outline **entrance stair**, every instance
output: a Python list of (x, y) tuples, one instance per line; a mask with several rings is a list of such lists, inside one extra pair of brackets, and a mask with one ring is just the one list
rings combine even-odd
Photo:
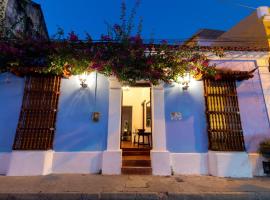
[(151, 175), (152, 173), (151, 163), (150, 154), (150, 148), (123, 148), (122, 151), (122, 170), (121, 168), (122, 174), (142, 175)]

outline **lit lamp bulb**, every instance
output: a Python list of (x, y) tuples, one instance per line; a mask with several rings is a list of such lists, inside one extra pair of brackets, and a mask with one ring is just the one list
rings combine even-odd
[(131, 88), (127, 85), (123, 85), (125, 86), (122, 86), (123, 91), (129, 91), (130, 89)]
[(79, 76), (80, 84), (82, 88), (87, 88), (88, 87), (87, 80), (87, 73), (85, 72)]
[(146, 58), (147, 57), (150, 55), (150, 51), (149, 48), (146, 48), (144, 52)]
[(178, 82), (182, 84), (182, 86), (183, 90), (187, 90), (189, 88), (190, 78), (190, 73), (188, 72), (186, 72), (182, 75), (184, 76), (179, 76), (178, 78)]

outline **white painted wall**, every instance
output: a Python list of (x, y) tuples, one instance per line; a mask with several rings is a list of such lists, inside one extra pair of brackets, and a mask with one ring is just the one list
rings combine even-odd
[(247, 178), (251, 178), (253, 176), (252, 172), (252, 168), (250, 162), (248, 154), (245, 152), (220, 152), (210, 151), (209, 150), (208, 155), (209, 174), (214, 176), (221, 177)]
[[(143, 127), (143, 121), (142, 123), (143, 118), (142, 113), (143, 113), (143, 109), (141, 105), (144, 100), (146, 100), (146, 102), (150, 101), (150, 88), (135, 87), (131, 87), (127, 90), (123, 90), (123, 106), (132, 106), (132, 132), (134, 132), (138, 129), (142, 129)], [(146, 108), (145, 111), (145, 127), (146, 131), (151, 131), (151, 127), (146, 127)]]
[(9, 152), (7, 153), (0, 153), (0, 175), (6, 175), (8, 170), (10, 161), (11, 153)]
[(53, 152), (54, 151), (51, 150), (47, 151), (13, 151), (11, 154), (9, 167), (7, 171), (7, 175), (10, 176), (32, 176), (43, 175), (47, 175), (52, 173)]
[(86, 174), (93, 173), (99, 173), (101, 169), (102, 165), (102, 152), (55, 152), (53, 157), (52, 172), (55, 173), (59, 174), (76, 173)]
[(177, 174), (194, 175), (207, 175), (208, 173), (208, 154), (206, 153), (172, 153), (170, 154), (171, 160), (171, 164), (173, 172), (173, 174)]

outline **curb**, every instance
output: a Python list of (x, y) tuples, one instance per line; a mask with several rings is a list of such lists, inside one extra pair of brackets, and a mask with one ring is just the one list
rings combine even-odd
[(95, 193), (91, 194), (71, 193), (24, 193), (0, 194), (0, 200), (270, 200), (270, 192), (240, 192), (208, 193), (158, 193), (152, 192), (140, 193), (132, 192), (134, 193), (116, 192), (114, 193)]

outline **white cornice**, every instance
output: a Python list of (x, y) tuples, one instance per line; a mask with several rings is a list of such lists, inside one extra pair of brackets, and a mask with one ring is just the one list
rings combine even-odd
[(256, 61), (259, 67), (260, 66), (269, 66), (269, 64), (270, 52), (261, 52), (243, 51), (228, 51), (230, 52), (225, 52), (223, 57), (221, 57), (217, 56), (212, 53), (208, 53), (206, 54), (209, 60), (223, 60), (234, 61), (232, 60), (239, 61), (243, 60), (248, 61)]

